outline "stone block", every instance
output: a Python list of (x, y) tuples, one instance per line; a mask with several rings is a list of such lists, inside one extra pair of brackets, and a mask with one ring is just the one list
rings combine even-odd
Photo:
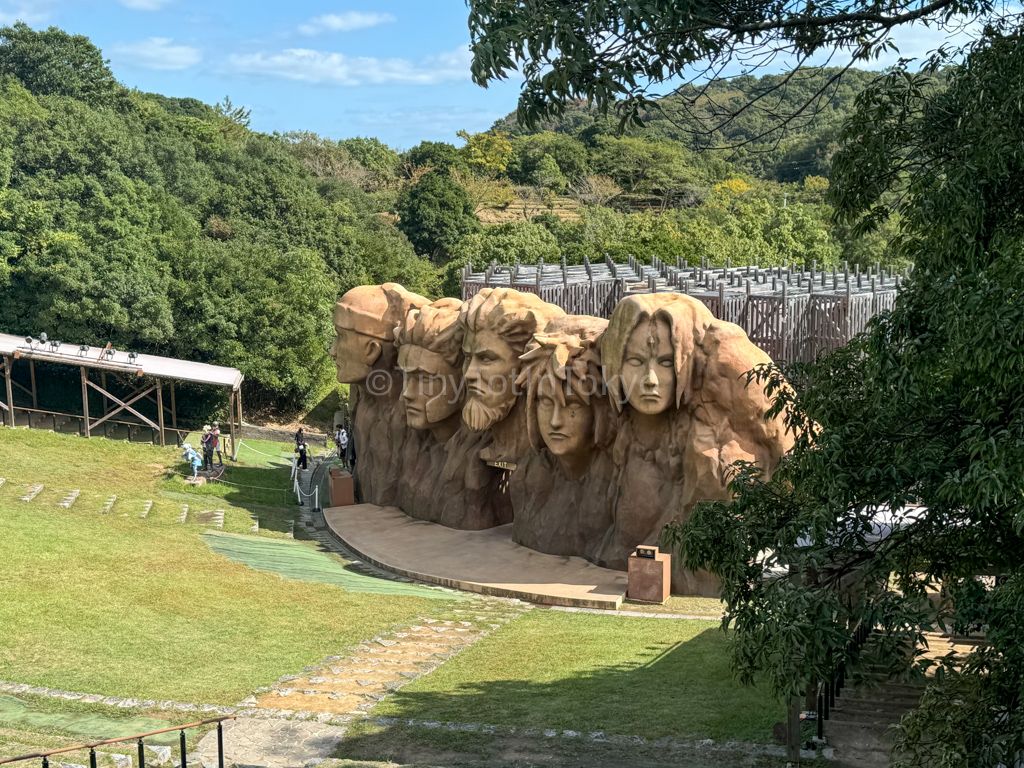
[(628, 557), (628, 588), (627, 595), (630, 600), (652, 603), (664, 604), (669, 597), (671, 585), (671, 558), (669, 554), (660, 552), (657, 547), (644, 547), (637, 548), (654, 552), (654, 558), (641, 557), (635, 552)]

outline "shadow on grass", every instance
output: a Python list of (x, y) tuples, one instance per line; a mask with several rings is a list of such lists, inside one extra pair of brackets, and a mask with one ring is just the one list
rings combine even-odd
[[(764, 689), (745, 687), (734, 681), (729, 665), (724, 634), (715, 626), (681, 642), (654, 642), (629, 655), (636, 661), (592, 668), (572, 677), (555, 668), (532, 672), (534, 678), (543, 675), (552, 679), (484, 680), (453, 684), (445, 691), (419, 691), (415, 685), (399, 690), (377, 714), (431, 721), (490, 724), (528, 728), (570, 730), (659, 739), (664, 737), (769, 742), (772, 725), (783, 717), (783, 710)], [(457, 664), (471, 662), (468, 656), (455, 662), (450, 672), (457, 674)], [(514, 669), (518, 660), (509, 657), (502, 662)], [(576, 651), (568, 649), (569, 658)]]

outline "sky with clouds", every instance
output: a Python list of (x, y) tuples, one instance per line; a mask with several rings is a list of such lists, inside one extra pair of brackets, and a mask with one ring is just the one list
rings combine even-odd
[[(191, 96), (212, 104), (229, 95), (233, 103), (250, 108), (253, 129), (264, 131), (310, 130), (329, 137), (375, 136), (397, 148), (408, 148), (423, 140), (457, 141), (457, 130), (481, 131), (515, 108), (519, 82), (494, 83), (487, 90), (473, 84), (469, 74), (467, 8), (463, 0), (307, 0), (292, 3), (270, 0), (0, 0), (0, 26), (20, 19), (37, 29), (52, 25), (88, 37), (104, 51), (117, 78), (128, 86), (172, 96)], [(918, 27), (900, 32), (898, 43), (904, 55), (922, 56), (942, 42), (945, 32)]]

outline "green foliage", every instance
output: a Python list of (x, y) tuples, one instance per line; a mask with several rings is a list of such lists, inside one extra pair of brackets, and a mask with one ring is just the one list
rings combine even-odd
[[(730, 624), (735, 627), (734, 662), (745, 678), (766, 671), (778, 695), (797, 695), (810, 680), (826, 678), (844, 660), (853, 675), (874, 665), (913, 676), (938, 667), (920, 706), (901, 721), (896, 735), (895, 766), (1011, 765), (1024, 748), (1024, 644), (1024, 560), (1024, 404), (1020, 392), (1024, 359), (1024, 205), (1017, 190), (1024, 167), (1024, 113), (1019, 96), (1024, 70), (1021, 18), (989, 26), (961, 65), (944, 73), (944, 88), (935, 75), (951, 53), (937, 54), (931, 68), (914, 74), (901, 65), (862, 94), (833, 164), (830, 197), (844, 223), (871, 225), (899, 213), (894, 251), (917, 265), (891, 313), (880, 315), (865, 335), (808, 368), (801, 399), (776, 391), (802, 436), (767, 484), (743, 468), (733, 483), (735, 502), (700, 507), (679, 535), (689, 561), (722, 574)], [(925, 631), (945, 628), (957, 634), (984, 631), (985, 643), (956, 659), (922, 657)], [(893, 529), (879, 528), (879, 510), (902, 508), (921, 503), (915, 514), (896, 518)], [(862, 650), (854, 651), (849, 630), (863, 620), (876, 629)], [(769, 570), (780, 567), (804, 576), (799, 579), (764, 579)]]
[(100, 51), (83, 35), (70, 35), (55, 27), (37, 33), (22, 21), (14, 25), (0, 28), (0, 76), (13, 75), (35, 96), (59, 95), (82, 101), (94, 107), (106, 106), (124, 109), (128, 105), (127, 91), (115, 80)]
[(570, 182), (575, 182), (590, 172), (590, 165), (586, 148), (582, 143), (567, 135), (546, 131), (531, 135), (518, 136), (512, 140), (512, 155), (506, 172), (513, 183), (525, 185), (538, 183), (536, 176), (538, 167), (545, 157), (549, 157), (556, 165), (560, 173)]
[(488, 178), (505, 172), (512, 154), (512, 146), (506, 134), (496, 130), (481, 133), (471, 134), (463, 130), (456, 132), (458, 136), (464, 140), (466, 144), (461, 151), (472, 169), (479, 174)]
[(463, 153), (452, 144), (441, 142), (424, 141), (407, 151), (403, 156), (404, 160), (416, 166), (438, 171), (443, 173), (453, 171), (463, 176), (468, 176), (470, 172), (470, 167)]
[(464, 236), (480, 230), (480, 223), (474, 212), (474, 206), (467, 192), (448, 176), (432, 170), (421, 177), (417, 183), (406, 188), (399, 197), (396, 206), (400, 220), (398, 226), (406, 234), (418, 253), (431, 256), (434, 261), (440, 263), (447, 261), (457, 242)]
[(542, 225), (529, 222), (511, 222), (488, 227), (482, 231), (470, 234), (460, 239), (453, 252), (453, 260), (461, 264), (469, 261), (485, 265), (495, 262), (504, 265), (511, 265), (517, 262), (528, 264), (536, 264), (542, 259), (549, 263), (558, 261), (560, 257), (560, 249), (555, 236)]
[(544, 155), (537, 164), (533, 174), (533, 183), (534, 183), (556, 194), (560, 194), (564, 193), (568, 185), (568, 181), (561, 171), (557, 163), (551, 155)]

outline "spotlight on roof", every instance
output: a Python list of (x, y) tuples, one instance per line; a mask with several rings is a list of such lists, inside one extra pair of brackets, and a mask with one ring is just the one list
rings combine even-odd
[(33, 338), (30, 336), (26, 336), (25, 339), (26, 344), (31, 348), (33, 343)]
[(40, 341), (45, 344), (48, 340), (48, 336), (46, 332), (42, 332), (40, 335)]
[(90, 346), (86, 344), (83, 344), (79, 346), (79, 353), (80, 355), (84, 355), (88, 353), (90, 349)]
[(105, 351), (105, 353), (108, 359), (112, 359), (114, 355), (115, 351), (114, 349), (110, 348)]
[(58, 340), (53, 340), (49, 342), (50, 344), (51, 350), (55, 352), (60, 350), (59, 349), (62, 343)]
[(128, 354), (128, 359), (129, 363), (135, 363), (137, 359), (138, 355), (136, 352), (132, 351), (131, 350)]

